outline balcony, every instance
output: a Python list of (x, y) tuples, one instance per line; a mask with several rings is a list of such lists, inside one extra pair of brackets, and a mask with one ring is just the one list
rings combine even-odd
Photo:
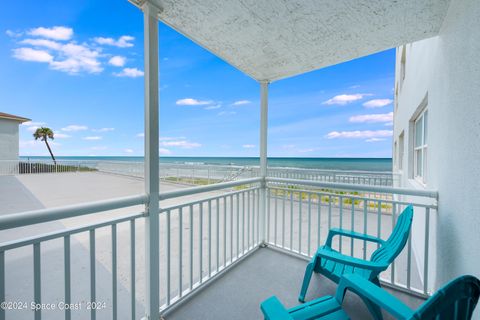
[[(168, 181), (162, 182), (162, 191), (159, 195), (158, 230), (159, 239), (152, 250), (159, 259), (159, 289), (157, 297), (149, 296), (145, 281), (149, 275), (149, 216), (143, 212), (147, 197), (143, 194), (64, 207), (44, 209), (1, 216), (0, 273), (0, 301), (28, 302), (27, 310), (8, 310), (0, 315), (0, 319), (30, 319), (34, 313), (36, 318), (55, 319), (141, 319), (145, 313), (147, 299), (158, 298), (160, 313), (169, 319), (261, 318), (259, 303), (275, 293), (287, 306), (295, 305), (307, 260), (325, 240), (330, 227), (340, 227), (387, 238), (397, 216), (408, 202), (415, 207), (415, 220), (413, 230), (422, 229), (420, 234), (413, 233), (403, 253), (382, 276), (382, 284), (414, 308), (429, 294), (428, 270), (430, 256), (428, 252), (430, 216), (436, 212), (436, 193), (401, 189), (390, 186), (331, 182), (312, 174), (309, 180), (269, 177), (264, 180), (256, 177), (196, 187), (188, 187)], [(45, 185), (52, 181), (66, 189), (85, 187), (85, 182), (93, 185), (133, 181), (142, 184), (137, 178), (90, 171), (80, 172), (29, 174), (23, 176)], [(340, 239), (335, 245), (338, 250), (357, 257), (368, 257), (376, 249), (376, 245), (365, 245), (363, 241)], [(324, 278), (318, 277), (312, 283), (307, 299), (333, 293), (337, 285)], [(351, 294), (346, 306), (353, 316), (363, 319), (367, 309)], [(30, 310), (32, 302), (57, 305), (56, 310)], [(81, 310), (59, 310), (58, 303), (81, 304)], [(87, 310), (93, 302), (99, 302), (98, 310)], [(260, 209), (263, 196), (265, 203), (265, 214)], [(31, 235), (22, 239), (18, 234)]]

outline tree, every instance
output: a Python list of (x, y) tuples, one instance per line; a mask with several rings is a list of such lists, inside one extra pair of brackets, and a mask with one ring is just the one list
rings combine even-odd
[(48, 139), (54, 140), (54, 133), (50, 128), (44, 127), (39, 127), (41, 128), (37, 128), (33, 135), (33, 136), (36, 140), (41, 139), (39, 140), (44, 141), (50, 154), (55, 165), (56, 161), (51, 149), (48, 143)]

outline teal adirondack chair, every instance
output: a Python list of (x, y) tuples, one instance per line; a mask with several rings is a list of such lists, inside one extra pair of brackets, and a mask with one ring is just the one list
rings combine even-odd
[[(388, 268), (388, 267), (403, 249), (407, 241), (410, 231), (413, 215), (413, 207), (409, 204), (399, 216), (396, 224), (389, 238), (385, 241), (379, 238), (364, 234), (341, 229), (330, 229), (325, 245), (319, 248), (306, 268), (302, 286), (298, 299), (301, 303), (305, 302), (305, 297), (313, 272), (322, 274), (338, 284), (342, 275), (348, 273), (358, 274), (380, 286), (378, 277), (380, 273)], [(344, 255), (332, 249), (332, 243), (333, 237), (338, 235), (377, 243), (381, 245), (377, 250), (373, 252), (369, 261)]]
[(348, 315), (341, 307), (347, 290), (354, 292), (364, 301), (375, 320), (382, 319), (380, 308), (384, 309), (396, 319), (403, 320), (470, 320), (479, 298), (480, 292), (480, 281), (473, 276), (462, 276), (448, 283), (414, 311), (392, 295), (360, 276), (353, 274), (345, 274), (341, 279), (335, 297), (329, 296), (320, 298), (287, 310), (275, 296), (271, 297), (261, 303), (261, 309), (266, 320), (309, 320), (313, 319), (326, 320), (345, 320), (350, 319)]

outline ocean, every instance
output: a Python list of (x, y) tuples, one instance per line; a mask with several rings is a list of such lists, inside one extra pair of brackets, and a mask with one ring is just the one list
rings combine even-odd
[[(276, 157), (272, 157), (268, 159), (268, 166), (275, 167), (316, 169), (337, 170), (352, 170), (367, 171), (392, 172), (392, 158), (298, 158), (288, 157), (284, 158)], [(259, 157), (160, 157), (160, 163), (219, 165), (254, 166), (259, 166)], [(91, 157), (87, 156), (79, 157), (78, 156), (66, 157), (58, 156), (57, 160), (86, 161), (114, 161), (137, 162), (143, 162), (143, 157), (106, 156), (102, 157)], [(51, 159), (48, 157), (41, 157), (35, 156), (29, 157), (21, 156), (21, 160), (46, 160)]]

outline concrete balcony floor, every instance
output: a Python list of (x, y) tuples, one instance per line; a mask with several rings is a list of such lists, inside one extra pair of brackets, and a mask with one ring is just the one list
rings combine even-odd
[[(215, 320), (220, 319), (261, 319), (260, 302), (273, 295), (277, 296), (287, 308), (297, 305), (297, 296), (299, 292), (307, 261), (267, 248), (261, 248), (247, 257), (236, 266), (200, 292), (165, 315), (166, 320), (203, 319)], [(307, 296), (307, 300), (327, 295), (335, 295), (337, 284), (320, 275), (314, 273)], [(360, 298), (352, 293), (347, 293), (344, 305), (345, 309), (352, 319), (372, 319), (367, 309)], [(412, 308), (417, 308), (424, 300), (394, 290), (386, 289)], [(385, 312), (384, 319), (394, 319)]]

